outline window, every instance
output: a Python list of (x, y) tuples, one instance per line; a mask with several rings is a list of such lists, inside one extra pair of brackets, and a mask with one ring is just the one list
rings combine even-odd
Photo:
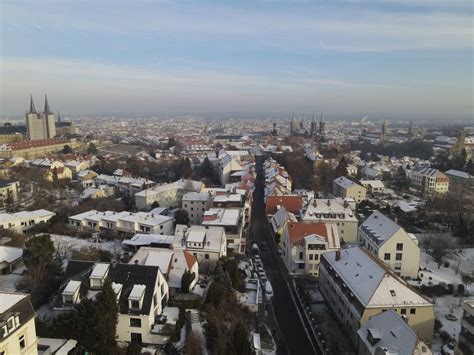
[(309, 260), (313, 260), (313, 256), (311, 253), (309, 256)]
[(403, 251), (403, 243), (397, 243), (396, 250), (399, 251)]
[(138, 309), (139, 307), (139, 301), (135, 300), (132, 300), (131, 303), (131, 308), (135, 308)]
[(389, 253), (385, 253), (384, 256), (384, 260), (390, 260), (391, 256), (391, 254)]
[(23, 335), (19, 337), (19, 342), (20, 350), (23, 351), (26, 347), (25, 335)]
[(205, 259), (209, 259), (209, 254), (205, 254)]
[(319, 254), (315, 254), (314, 257), (315, 260), (318, 260), (319, 258)]
[(130, 318), (130, 326), (133, 327), (141, 327), (141, 319), (139, 318)]
[(402, 259), (402, 253), (397, 253), (396, 255), (396, 259), (397, 261), (401, 261)]
[(412, 315), (416, 314), (416, 308), (411, 308), (410, 310), (410, 314), (414, 314)]
[(407, 311), (407, 309), (400, 309), (400, 313), (403, 315), (406, 315)]

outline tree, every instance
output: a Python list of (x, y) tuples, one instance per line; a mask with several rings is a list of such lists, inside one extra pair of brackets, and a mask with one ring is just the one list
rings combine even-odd
[(195, 273), (193, 273), (188, 270), (186, 270), (183, 274), (181, 280), (181, 289), (182, 293), (189, 293), (190, 289), (190, 286), (193, 281), (195, 277)]
[(343, 176), (347, 176), (348, 174), (348, 164), (346, 159), (343, 155), (340, 160), (338, 165), (335, 170), (335, 176), (338, 177)]
[(73, 152), (72, 148), (68, 145), (64, 145), (62, 152), (64, 154), (69, 154)]
[(190, 221), (187, 211), (183, 210), (184, 209), (179, 209), (175, 214), (175, 220), (177, 224), (181, 224), (188, 225)]
[(97, 154), (98, 151), (94, 143), (90, 142), (87, 149), (87, 153), (90, 154)]
[(32, 238), (25, 243), (25, 248), (23, 254), (23, 260), (28, 272), (25, 282), (25, 288), (30, 292), (33, 305), (37, 305), (42, 302), (46, 301), (47, 297), (52, 293), (57, 286), (58, 281), (58, 277), (61, 271), (60, 266), (55, 257), (55, 247), (49, 235), (41, 235)]
[(89, 351), (99, 354), (109, 354), (111, 355), (116, 353), (116, 329), (118, 317), (118, 307), (116, 301), (116, 296), (112, 288), (111, 280), (106, 279), (101, 292), (98, 295), (96, 300), (85, 298), (76, 306), (70, 317), (71, 336)]
[(469, 285), (470, 284), (474, 282), (474, 272), (469, 272), (471, 273), (461, 273), (461, 279), (463, 283), (466, 287), (466, 289)]
[(445, 240), (438, 238), (439, 239), (432, 240), (432, 256), (434, 260), (437, 264), (439, 269), (442, 264), (444, 259), (448, 252), (447, 248), (447, 244)]
[(206, 345), (210, 353), (213, 353), (213, 351), (216, 347), (219, 339), (219, 330), (218, 326), (217, 321), (213, 315), (209, 314), (208, 317), (207, 322), (203, 325), (205, 337), (206, 337)]
[(214, 173), (214, 168), (207, 156), (206, 156), (202, 163), (200, 167), (200, 174), (201, 178), (206, 178), (211, 179), (214, 177), (215, 171)]
[(248, 355), (253, 354), (252, 348), (249, 340), (248, 333), (243, 323), (239, 322), (235, 328), (233, 333), (232, 342), (232, 346), (236, 354), (243, 355)]

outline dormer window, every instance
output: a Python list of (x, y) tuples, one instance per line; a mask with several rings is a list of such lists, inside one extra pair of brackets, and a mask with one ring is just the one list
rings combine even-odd
[(130, 293), (128, 298), (129, 306), (130, 311), (134, 311), (136, 312), (141, 310), (143, 304), (144, 294), (146, 289), (146, 285), (134, 285)]
[(72, 306), (75, 304), (79, 303), (79, 292), (81, 284), (81, 282), (79, 281), (70, 280), (64, 289), (62, 293), (62, 301), (64, 306)]
[(98, 289), (102, 288), (103, 285), (108, 274), (109, 269), (110, 265), (106, 263), (96, 263), (93, 269), (89, 278), (90, 282), (90, 287), (93, 289)]

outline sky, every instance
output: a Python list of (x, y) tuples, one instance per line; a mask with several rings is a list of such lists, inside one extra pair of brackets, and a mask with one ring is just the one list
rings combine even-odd
[(52, 110), (60, 110), (62, 115), (142, 115), (230, 113), (234, 116), (284, 115), (293, 112), (325, 112), (326, 117), (348, 116), (353, 117), (449, 120), (474, 120), (473, 85), (474, 9), (473, 0), (360, 0), (294, 1), (262, 0), (258, 1), (204, 0), (186, 1), (60, 0), (54, 1), (0, 0), (1, 25), (0, 64), (0, 113), (3, 117), (22, 115), (29, 107), (30, 93), (34, 97), (37, 108), (42, 108), (46, 92)]

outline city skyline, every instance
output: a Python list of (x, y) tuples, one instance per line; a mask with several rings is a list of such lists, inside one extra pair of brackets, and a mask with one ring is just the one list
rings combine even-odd
[(472, 27), (473, 10), (470, 1), (430, 1), (378, 1), (308, 2), (269, 1), (234, 3), (230, 2), (137, 2), (132, 8), (125, 2), (38, 3), (32, 2), (2, 3), (2, 81), (1, 118), (24, 115), (31, 94), (38, 98), (47, 93), (53, 108), (70, 115), (133, 114), (146, 116), (185, 113), (203, 114), (212, 112), (247, 117), (254, 113), (285, 114), (292, 112), (321, 112), (348, 117), (377, 119), (381, 116), (400, 119), (467, 120), (473, 118)]

